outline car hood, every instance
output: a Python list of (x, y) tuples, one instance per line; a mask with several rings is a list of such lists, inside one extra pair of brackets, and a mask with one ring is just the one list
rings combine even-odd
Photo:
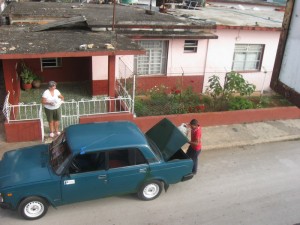
[(0, 188), (4, 188), (12, 186), (21, 185), (28, 183), (50, 179), (50, 174), (48, 168), (48, 163), (49, 159), (48, 152), (48, 145), (44, 144), (19, 149), (6, 152), (0, 162)]
[(165, 118), (162, 120), (154, 126), (148, 131), (147, 130), (146, 135), (152, 140), (153, 140), (160, 150), (162, 154), (165, 161), (168, 161), (177, 151), (181, 149), (182, 146), (188, 142), (188, 138), (170, 121)]

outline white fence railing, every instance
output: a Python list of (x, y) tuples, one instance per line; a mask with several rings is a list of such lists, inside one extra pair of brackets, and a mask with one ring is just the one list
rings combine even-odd
[(119, 96), (121, 97), (113, 98), (105, 97), (101, 99), (84, 100), (78, 101), (78, 115), (81, 116), (95, 115), (113, 113), (127, 112), (131, 112), (131, 102), (132, 102), (130, 97), (123, 97)]
[(20, 103), (17, 105), (11, 105), (8, 100), (10, 94), (9, 91), (5, 99), (5, 101), (3, 107), (3, 113), (8, 123), (14, 121), (34, 120), (40, 119), (42, 116), (42, 105), (34, 102), (26, 104), (22, 103)]
[(130, 113), (132, 110), (132, 101), (131, 97), (124, 97), (118, 96), (120, 97), (114, 98), (106, 97), (98, 99), (83, 99), (79, 101), (72, 100), (70, 101), (64, 101), (61, 106), (61, 125), (62, 129), (63, 129), (71, 125), (79, 123), (80, 116), (88, 116), (105, 114), (122, 113)]
[(122, 96), (125, 98), (130, 99), (130, 103), (126, 100), (124, 98), (124, 100), (128, 106), (130, 105), (131, 107), (131, 112), (134, 113), (134, 109), (135, 89), (135, 83), (136, 77), (134, 73), (133, 72), (124, 61), (120, 58), (119, 59), (119, 72), (118, 76), (116, 80), (116, 91), (118, 94), (118, 96)]
[[(38, 104), (34, 102), (33, 103), (23, 104), (25, 103), (20, 103), (17, 105), (11, 105), (9, 102), (9, 96), (10, 94), (9, 91), (5, 99), (3, 107), (3, 113), (8, 123), (13, 122), (31, 120), (40, 120), (42, 137), (43, 137), (44, 137), (44, 126), (43, 119), (42, 104)], [(42, 142), (44, 139), (42, 138)]]
[[(129, 94), (126, 98), (121, 96), (114, 98), (106, 97), (98, 99), (83, 99), (80, 101), (70, 100), (72, 101), (64, 101), (61, 105), (61, 128), (62, 130), (67, 127), (74, 124), (79, 124), (79, 116), (86, 116), (106, 114), (119, 113), (131, 113), (133, 110), (133, 101)], [(42, 104), (30, 103), (32, 104), (25, 104), (21, 103), (17, 105), (13, 105), (9, 104), (9, 93), (8, 93), (5, 100), (3, 108), (3, 112), (5, 116), (8, 123), (10, 122), (30, 120), (41, 120), (41, 125), (42, 137), (44, 137), (43, 109)]]
[(64, 101), (61, 105), (61, 128), (62, 130), (67, 127), (74, 124), (78, 124), (79, 122), (78, 106), (78, 102), (74, 100), (70, 100), (72, 101)]

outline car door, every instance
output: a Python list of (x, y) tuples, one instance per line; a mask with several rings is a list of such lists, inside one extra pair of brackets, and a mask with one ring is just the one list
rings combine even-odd
[[(76, 171), (71, 169), (68, 175), (63, 176), (61, 181), (62, 199), (65, 204), (68, 203), (94, 199), (106, 196), (108, 192), (107, 185), (107, 172), (105, 169), (105, 165), (99, 165), (99, 154), (88, 154), (85, 158), (81, 157), (81, 162), (79, 163), (80, 167), (80, 171)], [(100, 156), (103, 158), (104, 154)], [(105, 163), (105, 158), (103, 160)]]
[(145, 158), (139, 149), (132, 148), (130, 149), (121, 149), (108, 152), (108, 158), (107, 183), (108, 191), (109, 195), (115, 195), (129, 193), (133, 193), (137, 191), (139, 186), (144, 182), (147, 176), (149, 176), (149, 166)]

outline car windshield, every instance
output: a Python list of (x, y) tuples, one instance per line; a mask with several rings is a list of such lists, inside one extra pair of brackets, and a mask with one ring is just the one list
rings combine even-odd
[(53, 170), (57, 175), (61, 175), (65, 168), (71, 158), (71, 152), (67, 144), (67, 143), (64, 131), (60, 136), (59, 136), (51, 143), (49, 147), (50, 161), (50, 166), (51, 164)]

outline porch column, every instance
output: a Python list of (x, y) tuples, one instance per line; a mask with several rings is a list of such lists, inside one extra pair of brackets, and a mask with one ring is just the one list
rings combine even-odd
[[(110, 56), (108, 56), (108, 98), (109, 96), (112, 100), (115, 96), (115, 68), (116, 56), (114, 55)], [(115, 107), (115, 103), (114, 101), (110, 101), (110, 105), (109, 110), (111, 112), (113, 112)]]

